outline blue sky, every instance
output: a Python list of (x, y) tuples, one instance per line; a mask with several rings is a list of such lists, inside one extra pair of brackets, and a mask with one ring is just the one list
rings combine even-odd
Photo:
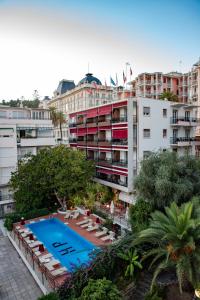
[[(181, 70), (184, 72), (188, 71), (200, 56), (200, 0), (139, 0), (126, 1), (118, 0), (114, 1), (104, 0), (99, 1), (83, 0), (70, 1), (66, 0), (44, 0), (31, 0), (27, 1), (15, 0), (0, 0), (0, 80), (1, 84), (0, 95), (0, 100), (24, 96), (30, 98), (34, 89), (38, 89), (41, 96), (52, 95), (53, 90), (57, 87), (58, 81), (64, 78), (74, 79), (76, 83), (82, 78), (87, 71), (88, 61), (90, 65), (90, 69), (104, 84), (105, 78), (109, 84), (110, 75), (115, 78), (115, 74), (118, 74), (119, 81), (122, 81), (122, 73), (125, 68), (125, 63), (129, 61), (133, 70), (133, 77), (142, 72)], [(13, 79), (11, 90), (10, 83)]]

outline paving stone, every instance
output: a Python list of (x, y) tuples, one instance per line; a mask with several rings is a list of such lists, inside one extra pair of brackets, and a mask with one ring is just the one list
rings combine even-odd
[(0, 290), (0, 300), (36, 300), (43, 294), (37, 285), (26, 267), (16, 251), (10, 242), (8, 238), (3, 236), (1, 230), (0, 233)]

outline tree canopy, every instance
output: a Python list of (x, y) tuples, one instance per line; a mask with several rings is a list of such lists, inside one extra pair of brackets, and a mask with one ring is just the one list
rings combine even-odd
[(188, 201), (195, 195), (200, 195), (200, 160), (194, 157), (187, 155), (180, 157), (175, 153), (171, 152), (159, 152), (157, 153), (152, 153), (152, 155), (141, 162), (141, 167), (139, 175), (135, 178), (135, 187), (139, 196), (146, 200), (151, 202), (154, 207), (161, 208), (169, 204), (174, 201), (177, 203), (180, 203)]
[(75, 151), (62, 145), (61, 145), (54, 148), (44, 149), (40, 151), (37, 155), (28, 157), (20, 162), (17, 170), (12, 174), (10, 182), (12, 188), (14, 192), (14, 198), (16, 201), (16, 209), (19, 211), (27, 211), (34, 208), (51, 207), (57, 199), (62, 207), (71, 206), (71, 199), (75, 194), (85, 190), (87, 186), (87, 183), (91, 178), (94, 173), (94, 166), (93, 162), (86, 160), (83, 152), (79, 151)]
[(178, 102), (178, 96), (175, 94), (169, 91), (167, 91), (163, 92), (160, 96), (160, 99), (163, 100), (168, 99), (166, 100), (170, 101)]
[(20, 107), (21, 102), (22, 104), (23, 107), (33, 108), (37, 108), (39, 107), (39, 103), (40, 103), (39, 99), (29, 100), (22, 100), (22, 101), (18, 99), (16, 100), (10, 100), (8, 101), (2, 100), (2, 103), (0, 104), (12, 107)]

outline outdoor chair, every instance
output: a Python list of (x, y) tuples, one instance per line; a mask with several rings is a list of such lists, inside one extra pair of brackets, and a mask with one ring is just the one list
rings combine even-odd
[(67, 272), (67, 268), (65, 267), (61, 267), (61, 268), (53, 270), (52, 272), (51, 270), (51, 275), (55, 276), (62, 275)]
[(95, 237), (98, 237), (99, 238), (107, 234), (108, 233), (108, 229), (104, 227), (102, 228), (104, 229), (95, 233)]
[(55, 269), (54, 266), (60, 264), (60, 262), (58, 260), (54, 259), (53, 259), (49, 262), (44, 264), (45, 268), (49, 270), (49, 271), (53, 271)]
[(115, 233), (111, 231), (109, 231), (109, 235), (105, 235), (107, 236), (101, 238), (101, 240), (105, 242), (106, 241), (110, 240), (114, 240)]
[(85, 224), (84, 224), (79, 227), (83, 228), (87, 228), (87, 227), (92, 225), (92, 220), (91, 220)]
[(87, 216), (87, 218), (81, 221), (76, 223), (76, 225), (80, 225), (78, 226), (85, 224), (89, 222), (89, 218)]
[(99, 226), (99, 224), (95, 224), (95, 225), (90, 227), (90, 225), (86, 230), (89, 232), (91, 232), (96, 230), (99, 229), (100, 224)]
[(79, 211), (77, 211), (72, 215), (72, 219), (77, 219), (78, 218), (80, 214)]
[(64, 215), (64, 219), (69, 219), (71, 214), (71, 211), (67, 211), (65, 217)]

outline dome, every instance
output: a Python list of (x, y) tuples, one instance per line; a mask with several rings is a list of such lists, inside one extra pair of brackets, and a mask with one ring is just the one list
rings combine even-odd
[(101, 81), (97, 78), (92, 75), (94, 74), (90, 73), (87, 73), (86, 76), (87, 77), (85, 77), (81, 80), (80, 81), (78, 84), (79, 85), (86, 83), (94, 83), (94, 82), (98, 85), (102, 85)]

